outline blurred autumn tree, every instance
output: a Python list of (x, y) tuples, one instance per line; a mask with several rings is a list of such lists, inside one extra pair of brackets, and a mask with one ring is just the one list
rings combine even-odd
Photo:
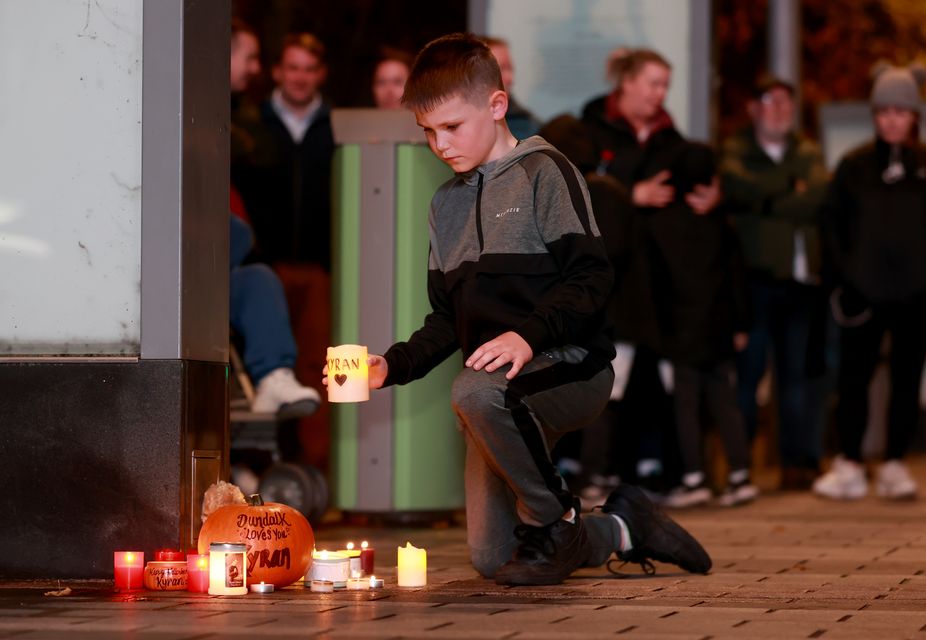
[[(867, 101), (871, 83), (870, 71), (876, 61), (885, 60), (895, 64), (906, 65), (926, 54), (926, 2), (919, 0), (802, 0), (801, 69), (802, 77), (803, 123), (808, 134), (816, 137), (817, 113), (820, 104), (833, 101)], [(718, 73), (718, 134), (725, 136), (748, 122), (744, 108), (753, 79), (767, 67), (767, 0), (744, 3), (738, 0), (716, 0), (716, 21)]]

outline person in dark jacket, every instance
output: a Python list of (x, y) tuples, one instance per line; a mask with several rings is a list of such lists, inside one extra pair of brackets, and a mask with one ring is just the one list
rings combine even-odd
[[(614, 91), (587, 104), (583, 111), (583, 120), (596, 147), (600, 170), (616, 177), (628, 190), (636, 209), (633, 244), (624, 273), (617, 273), (617, 302), (612, 306), (618, 339), (634, 345), (634, 360), (622, 404), (627, 408), (638, 407), (637, 411), (625, 411), (624, 419), (640, 432), (653, 431), (653, 408), (667, 404), (666, 394), (661, 385), (669, 382), (668, 368), (659, 362), (682, 358), (692, 362), (722, 361), (732, 347), (732, 333), (742, 330), (742, 321), (713, 327), (704, 311), (715, 303), (716, 291), (698, 291), (699, 281), (687, 277), (686, 260), (704, 260), (696, 243), (689, 242), (688, 227), (711, 228), (716, 218), (696, 219), (711, 213), (721, 201), (717, 178), (712, 175), (713, 157), (701, 158), (707, 165), (703, 166), (695, 159), (699, 152), (679, 134), (663, 106), (671, 75), (671, 65), (657, 52), (642, 49), (623, 52), (612, 61), (612, 75), (618, 83)], [(675, 494), (678, 506), (697, 504), (711, 498), (703, 471), (692, 468), (699, 465), (696, 452), (690, 449), (683, 457), (688, 458), (686, 480)], [(730, 480), (731, 491), (747, 500), (755, 493), (748, 476), (748, 454), (731, 441), (730, 448), (738, 467)], [(716, 249), (727, 246), (718, 239), (727, 235), (725, 221), (714, 228), (718, 231)], [(729, 433), (737, 433), (739, 425), (730, 427)], [(701, 396), (683, 393), (681, 399)], [(704, 348), (701, 354), (685, 352)], [(690, 414), (692, 406), (681, 409)], [(723, 412), (735, 417), (739, 412)]]
[(871, 99), (876, 139), (851, 151), (841, 160), (822, 205), (825, 245), (825, 274), (834, 291), (831, 299), (837, 321), (842, 327), (840, 368), (838, 378), (839, 402), (836, 413), (842, 455), (836, 458), (830, 471), (813, 483), (816, 494), (833, 499), (856, 499), (867, 495), (868, 486), (860, 448), (868, 415), (868, 390), (885, 332), (891, 337), (889, 362), (891, 383), (886, 461), (879, 469), (875, 491), (881, 498), (914, 498), (918, 486), (902, 461), (917, 423), (919, 386), (926, 350), (926, 150), (918, 139), (920, 98), (918, 86), (925, 75), (922, 69), (885, 68), (875, 79)]
[(540, 121), (525, 107), (515, 100), (511, 92), (514, 82), (514, 67), (508, 43), (505, 39), (493, 37), (482, 37), (481, 39), (489, 48), (499, 65), (502, 76), (502, 81), (509, 96), (509, 106), (506, 118), (511, 133), (519, 140), (527, 138), (537, 134), (541, 125)]
[(330, 121), (330, 111), (320, 92), (326, 73), (324, 45), (310, 33), (289, 35), (284, 41), (279, 58), (272, 71), (276, 86), (269, 100), (262, 104), (257, 116), (237, 123), (245, 129), (254, 143), (247, 162), (234, 166), (232, 178), (240, 191), (251, 216), (260, 258), (271, 263), (313, 263), (328, 269), (330, 262), (330, 197), (331, 165), (334, 146)]
[(778, 437), (783, 489), (808, 489), (818, 474), (822, 453), (828, 380), (824, 378), (823, 337), (828, 316), (819, 280), (820, 273), (819, 206), (829, 178), (818, 145), (796, 133), (794, 87), (780, 78), (764, 75), (758, 79), (747, 108), (752, 122), (749, 127), (724, 141), (720, 168), (725, 204), (733, 216), (742, 242), (749, 275), (749, 288), (755, 316), (747, 347), (738, 358), (739, 401), (750, 439), (756, 434), (758, 410), (755, 393), (766, 371), (769, 350), (773, 357), (778, 423)]

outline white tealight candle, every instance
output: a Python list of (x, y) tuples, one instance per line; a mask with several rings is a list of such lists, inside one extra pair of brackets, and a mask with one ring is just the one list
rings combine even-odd
[(333, 593), (334, 589), (334, 584), (332, 581), (322, 580), (312, 580), (310, 583), (310, 588), (312, 592), (323, 593)]
[(369, 400), (368, 366), (367, 362), (368, 352), (366, 346), (348, 344), (334, 347), (328, 347), (327, 352), (328, 382), (327, 386), (329, 402), (343, 403), (350, 402), (359, 402)]
[(265, 594), (269, 594), (274, 592), (274, 585), (269, 583), (261, 582), (257, 584), (251, 584), (249, 588), (252, 593)]
[(398, 547), (397, 551), (398, 553), (397, 582), (400, 587), (419, 587), (426, 586), (427, 582), (427, 562), (425, 550), (416, 548), (407, 542), (405, 547)]
[(366, 590), (370, 588), (370, 583), (367, 579), (361, 578), (352, 578), (347, 581), (347, 590)]

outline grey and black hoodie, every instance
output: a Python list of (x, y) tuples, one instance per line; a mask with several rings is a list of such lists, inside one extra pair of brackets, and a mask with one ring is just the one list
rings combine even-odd
[(542, 138), (535, 136), (522, 141), (504, 157), (457, 176), (442, 185), (433, 197), (429, 216), (430, 240), (428, 290), (432, 311), (408, 341), (395, 344), (384, 354), (390, 370), (385, 384), (403, 384), (422, 377), (460, 347), (465, 357), (486, 342), (508, 331), (517, 332), (531, 347), (535, 355), (553, 347), (578, 346), (590, 352), (587, 357), (606, 365), (613, 356), (613, 346), (604, 334), (604, 308), (614, 277), (592, 213), (586, 185), (578, 170)]

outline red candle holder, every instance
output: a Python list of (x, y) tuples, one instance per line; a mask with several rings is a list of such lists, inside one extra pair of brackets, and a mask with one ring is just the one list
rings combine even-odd
[(369, 576), (373, 575), (375, 573), (374, 566), (375, 553), (373, 548), (369, 546), (368, 542), (364, 541), (361, 544), (361, 551), (360, 555), (361, 563), (361, 569), (363, 574)]
[(204, 593), (208, 592), (209, 582), (209, 554), (188, 554), (186, 558), (187, 564), (187, 590), (191, 592), (200, 593)]
[(122, 590), (136, 590), (143, 588), (144, 572), (144, 552), (140, 551), (116, 551), (114, 554), (114, 579), (115, 587)]

